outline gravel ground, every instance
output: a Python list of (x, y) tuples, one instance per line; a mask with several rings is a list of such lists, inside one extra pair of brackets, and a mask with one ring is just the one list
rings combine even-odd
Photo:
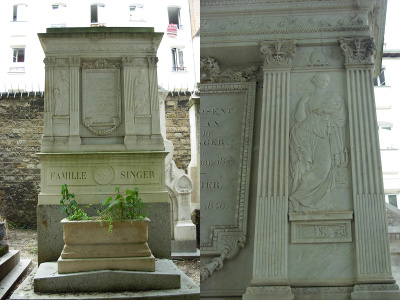
[[(28, 274), (36, 267), (38, 263), (37, 252), (37, 231), (28, 229), (7, 229), (7, 235), (5, 239), (7, 241), (10, 250), (20, 250), (20, 259), (30, 259), (32, 262), (28, 269), (27, 273), (23, 277), (20, 281), (21, 282), (25, 279)], [(198, 285), (200, 285), (200, 259), (195, 259), (191, 260), (173, 260), (177, 267), (185, 273), (189, 277)]]

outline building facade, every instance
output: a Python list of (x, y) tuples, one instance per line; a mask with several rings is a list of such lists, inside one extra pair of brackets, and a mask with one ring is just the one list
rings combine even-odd
[(189, 2), (185, 0), (174, 0), (162, 1), (158, 0), (142, 1), (115, 1), (105, 0), (101, 2), (95, 2), (86, 0), (80, 1), (28, 1), (1, 1), (0, 6), (1, 24), (2, 28), (0, 36), (3, 42), (0, 48), (0, 92), (17, 92), (44, 91), (44, 78), (43, 51), (36, 33), (45, 32), (48, 27), (96, 27), (100, 26), (115, 27), (154, 27), (156, 32), (165, 32), (164, 37), (158, 51), (158, 73), (159, 85), (169, 91), (193, 91), (195, 87), (195, 57), (193, 53), (191, 22), (189, 10)]

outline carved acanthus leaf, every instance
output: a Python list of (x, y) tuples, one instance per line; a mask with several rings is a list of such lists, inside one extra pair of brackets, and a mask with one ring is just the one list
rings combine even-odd
[(292, 59), (295, 55), (296, 51), (296, 40), (282, 41), (278, 40), (276, 41), (260, 41), (259, 43), (261, 56), (263, 57), (264, 61), (264, 66), (283, 65), (289, 65), (292, 63)]
[(376, 52), (376, 46), (373, 38), (366, 37), (364, 38), (342, 38), (338, 39), (343, 56), (344, 55), (346, 63), (374, 63), (374, 56)]

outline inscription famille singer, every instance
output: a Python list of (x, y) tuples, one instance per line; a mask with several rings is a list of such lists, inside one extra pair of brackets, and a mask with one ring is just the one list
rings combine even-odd
[(289, 197), (290, 211), (295, 212), (308, 212), (325, 211), (337, 209), (333, 203), (334, 191), (343, 174), (343, 170), (348, 164), (348, 155), (347, 150), (344, 146), (344, 126), (346, 122), (346, 110), (343, 98), (339, 93), (326, 90), (330, 82), (330, 76), (326, 73), (319, 73), (311, 79), (315, 86), (315, 91), (304, 95), (301, 99), (293, 116), (295, 122), (290, 132), (290, 169), (293, 180), (292, 190)]

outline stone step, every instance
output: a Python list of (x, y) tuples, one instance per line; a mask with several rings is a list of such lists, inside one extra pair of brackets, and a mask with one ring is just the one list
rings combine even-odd
[[(75, 287), (81, 285), (85, 285), (88, 283), (82, 280), (77, 284), (67, 280), (70, 284), (67, 289), (68, 293), (56, 293), (59, 282), (54, 281), (50, 284), (51, 281), (46, 282), (47, 288), (51, 287), (51, 293), (35, 293), (33, 285), (34, 277), (39, 278), (40, 274), (32, 272), (11, 296), (10, 300), (35, 299), (78, 299), (82, 300), (89, 299), (94, 299), (98, 300), (107, 299), (130, 299), (134, 300), (143, 299), (170, 299), (177, 300), (181, 299), (190, 300), (200, 299), (200, 288), (186, 275), (175, 266), (171, 260), (156, 260), (156, 271), (160, 269), (160, 265), (170, 273), (177, 274), (180, 279), (180, 288), (174, 288), (172, 283), (169, 288), (158, 290), (137, 291), (123, 292), (85, 292), (75, 293), (71, 292), (71, 287)], [(51, 263), (43, 263), (39, 266), (48, 265), (49, 271), (48, 278), (57, 277), (57, 262)], [(108, 284), (109, 278), (105, 276), (104, 281), (98, 279), (98, 284)], [(124, 286), (139, 284), (131, 281)], [(64, 277), (60, 279), (61, 285), (65, 285)], [(159, 284), (160, 280), (154, 277), (155, 281), (154, 284)], [(97, 273), (102, 271), (91, 272), (92, 274)], [(133, 273), (144, 273), (142, 272), (130, 272)], [(92, 278), (97, 278), (96, 275)]]
[(0, 283), (0, 299), (3, 299), (7, 295), (10, 290), (22, 275), (26, 271), (29, 266), (31, 262), (31, 260), (27, 259), (22, 259), (17, 264), (2, 280)]
[(57, 268), (57, 264), (51, 263), (42, 263), (39, 267), (34, 280), (34, 292), (49, 293), (56, 291), (57, 293), (76, 292), (114, 292), (137, 291), (151, 290), (176, 289), (180, 289), (180, 275), (176, 270), (170, 269), (170, 265), (163, 260), (157, 262), (155, 272), (132, 271), (112, 270), (105, 270), (86, 272), (81, 272), (62, 274), (58, 273)]
[(0, 281), (2, 281), (13, 268), (19, 263), (20, 259), (20, 254), (19, 250), (10, 250), (9, 252), (1, 257), (0, 258)]

